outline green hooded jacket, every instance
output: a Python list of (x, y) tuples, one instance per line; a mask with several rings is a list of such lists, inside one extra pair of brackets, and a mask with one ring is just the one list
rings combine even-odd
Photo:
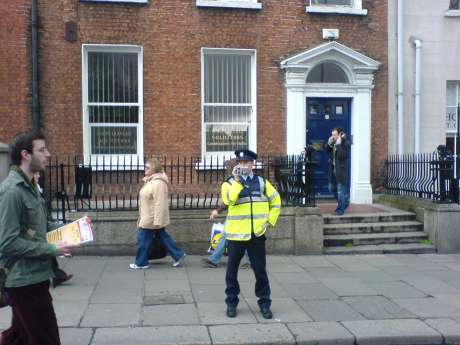
[(0, 185), (0, 264), (3, 265), (7, 259), (14, 257), (19, 259), (9, 273), (6, 282), (5, 287), (17, 287), (30, 285), (42, 282), (54, 277), (51, 258), (56, 255), (56, 246), (47, 243), (46, 236), (48, 224), (45, 202), (37, 189), (20, 169), (12, 168), (8, 176)]

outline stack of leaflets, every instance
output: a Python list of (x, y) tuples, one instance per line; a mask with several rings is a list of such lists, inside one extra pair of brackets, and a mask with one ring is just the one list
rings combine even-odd
[(93, 237), (92, 224), (90, 218), (85, 216), (77, 220), (47, 233), (47, 239), (48, 243), (65, 243), (70, 246), (77, 246), (89, 242), (93, 241)]

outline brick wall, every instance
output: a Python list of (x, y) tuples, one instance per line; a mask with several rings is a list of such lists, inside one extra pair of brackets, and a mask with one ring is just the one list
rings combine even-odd
[(30, 46), (30, 1), (20, 0), (0, 1), (0, 12), (1, 16), (0, 25), (0, 40), (1, 44), (0, 55), (0, 142), (8, 143), (15, 134), (24, 129), (31, 126), (31, 95)]
[[(339, 28), (341, 36), (339, 42), (381, 62), (382, 66), (376, 74), (373, 96), (372, 161), (373, 179), (377, 177), (381, 163), (387, 153), (387, 0), (363, 0), (363, 5), (370, 13), (365, 17), (305, 14), (306, 0), (262, 0), (262, 11), (220, 9), (197, 9), (194, 0), (150, 0), (148, 5), (95, 4), (81, 3), (76, 0), (61, 0), (57, 6), (55, 0), (39, 0), (40, 30), (40, 77), (41, 101), (44, 124), (52, 151), (59, 155), (83, 153), (82, 132), (81, 45), (86, 43), (129, 44), (143, 45), (144, 51), (144, 140), (146, 153), (177, 155), (199, 155), (201, 151), (200, 76), (200, 51), (201, 47), (248, 48), (257, 49), (257, 139), (259, 153), (266, 154), (284, 153), (286, 141), (286, 103), (283, 83), (284, 73), (279, 67), (279, 62), (287, 56), (322, 43), (322, 28)], [(65, 22), (71, 20), (78, 24), (78, 41), (74, 43), (65, 42)], [(20, 73), (24, 84), (11, 95), (21, 95), (28, 86), (28, 66), (22, 66), (13, 72)], [(23, 30), (18, 29), (18, 41), (26, 42), (28, 13), (24, 13)], [(7, 140), (12, 136), (10, 128), (1, 128), (0, 140)], [(0, 58), (11, 66), (17, 58), (0, 52)], [(0, 117), (2, 123), (10, 112), (1, 110)], [(19, 1), (11, 1), (19, 7)], [(5, 97), (2, 90), (0, 98)]]

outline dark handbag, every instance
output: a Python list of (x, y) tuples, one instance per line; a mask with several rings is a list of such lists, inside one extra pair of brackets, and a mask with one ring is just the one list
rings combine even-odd
[(151, 246), (149, 250), (149, 257), (148, 255), (149, 260), (161, 259), (162, 258), (166, 257), (167, 253), (166, 247), (163, 244), (159, 236), (155, 235)]
[(17, 259), (10, 259), (6, 261), (5, 266), (0, 268), (0, 308), (3, 308), (9, 306), (6, 293), (5, 290), (5, 286), (7, 278), (8, 273), (10, 272), (15, 263), (16, 263)]

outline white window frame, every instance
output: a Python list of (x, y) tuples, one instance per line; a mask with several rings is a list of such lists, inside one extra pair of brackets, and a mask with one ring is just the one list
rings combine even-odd
[[(130, 169), (127, 167), (119, 166), (120, 162), (125, 162), (134, 168), (139, 166), (139, 169), (143, 169), (144, 159), (143, 120), (143, 47), (135, 45), (90, 44), (82, 44), (82, 95), (83, 123), (83, 143), (84, 163), (102, 167), (104, 165), (105, 169)], [(138, 116), (137, 133), (137, 154), (91, 154), (91, 130), (89, 120), (88, 83), (88, 52), (121, 53), (137, 53), (138, 57), (138, 104), (136, 104), (139, 108)], [(124, 126), (133, 126), (135, 125), (123, 123)], [(112, 124), (112, 126), (120, 126), (117, 124)]]
[(253, 151), (257, 151), (257, 67), (256, 63), (257, 59), (257, 50), (255, 49), (218, 48), (209, 48), (203, 47), (201, 50), (201, 134), (202, 158), (207, 161), (213, 160), (223, 164), (225, 159), (234, 157), (234, 151), (216, 152), (206, 152), (206, 125), (204, 119), (205, 90), (204, 75), (204, 58), (205, 54), (231, 54), (240, 55), (242, 54), (251, 56), (251, 104), (252, 110), (250, 119), (248, 139), (248, 148)]
[(258, 10), (262, 9), (262, 3), (258, 2), (258, 0), (196, 0), (196, 7), (211, 8), (226, 8), (243, 9), (247, 9)]
[(310, 5), (306, 7), (306, 12), (309, 13), (332, 14), (344, 14), (351, 15), (366, 16), (368, 13), (367, 9), (362, 9), (362, 0), (352, 0), (351, 6), (337, 5), (322, 5), (312, 4), (310, 0)]

